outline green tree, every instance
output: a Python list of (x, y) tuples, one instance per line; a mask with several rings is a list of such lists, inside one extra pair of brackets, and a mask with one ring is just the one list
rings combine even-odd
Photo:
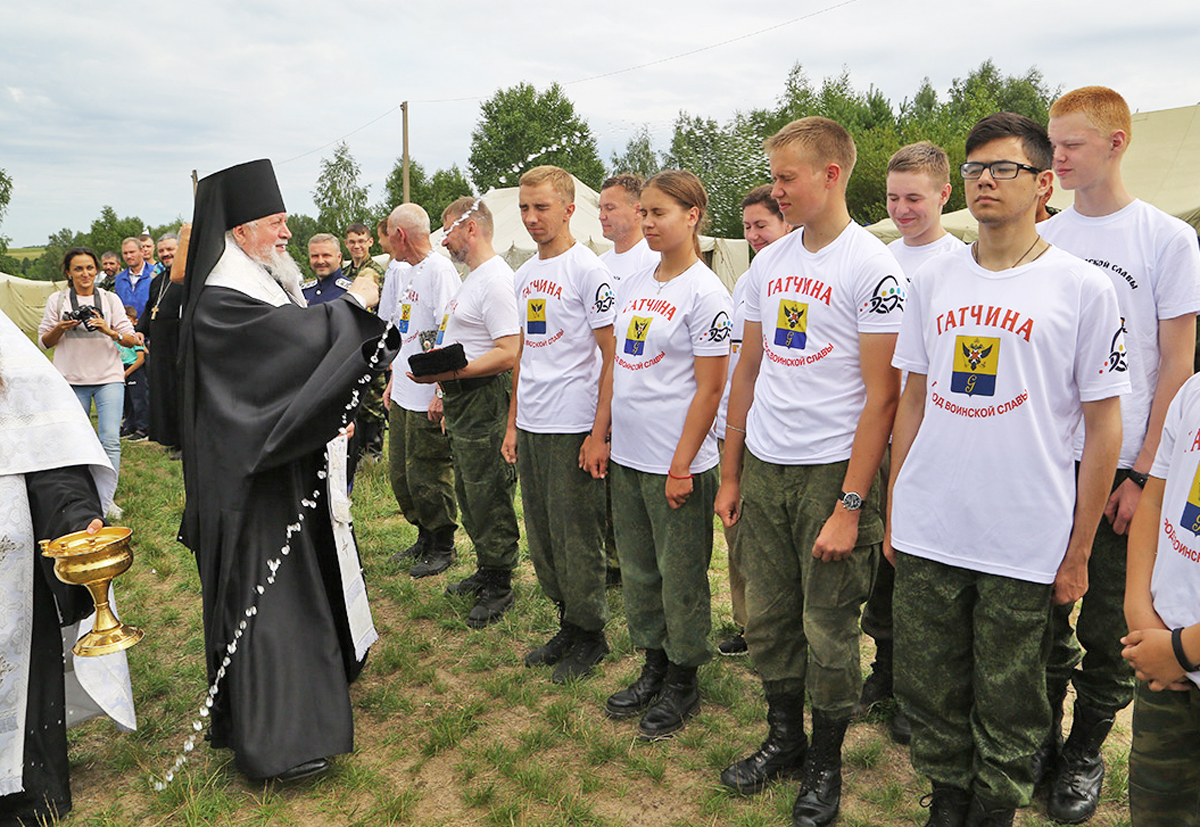
[[(0, 272), (12, 274), (20, 272), (20, 262), (16, 259), (7, 255), (7, 250), (10, 239), (4, 235), (0, 235)], [(0, 223), (1, 225), (10, 201), (12, 189), (12, 179), (4, 169), (0, 169)]]
[(611, 157), (611, 174), (633, 174), (647, 178), (662, 168), (658, 154), (654, 149), (649, 127), (644, 124), (627, 142), (623, 153), (613, 153)]
[(522, 172), (536, 165), (551, 164), (564, 168), (590, 186), (597, 188), (605, 176), (604, 165), (597, 153), (595, 140), (587, 123), (576, 114), (574, 106), (556, 82), (541, 94), (530, 84), (522, 83), (508, 89), (501, 90), (481, 105), (481, 116), (473, 132), (467, 169), (479, 193), (499, 186), (514, 186)]
[[(471, 186), (456, 163), (448, 169), (441, 169), (428, 176), (420, 162), (410, 161), (410, 200), (424, 208), (429, 215), (433, 226), (439, 226), (441, 214), (445, 207), (459, 197), (471, 194)], [(384, 185), (386, 202), (375, 209), (380, 219), (388, 215), (393, 208), (403, 202), (403, 160), (398, 158)]]
[(87, 246), (88, 241), (87, 237), (68, 228), (63, 229), (50, 235), (42, 255), (32, 263), (27, 274), (28, 278), (37, 280), (52, 281), (61, 280), (63, 276), (61, 267), (64, 254), (70, 248), (76, 246)]
[(340, 143), (335, 147), (333, 158), (321, 160), (321, 171), (312, 194), (313, 200), (319, 211), (317, 222), (321, 232), (329, 232), (341, 238), (349, 224), (357, 222), (371, 223), (371, 212), (368, 206), (369, 185), (361, 185), (357, 182), (362, 171), (345, 143)]
[(126, 238), (135, 237), (144, 232), (145, 227), (140, 218), (135, 216), (119, 218), (112, 206), (102, 207), (100, 216), (91, 223), (89, 234), (83, 237), (83, 244), (90, 247), (99, 255), (107, 251), (116, 252), (120, 257), (122, 241)]

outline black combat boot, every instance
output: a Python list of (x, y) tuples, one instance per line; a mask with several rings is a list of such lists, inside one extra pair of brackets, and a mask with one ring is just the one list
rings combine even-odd
[(871, 673), (864, 681), (860, 697), (851, 714), (852, 719), (865, 716), (875, 705), (893, 698), (893, 644), (891, 640), (876, 640), (876, 654)]
[(561, 603), (556, 603), (560, 626), (557, 632), (543, 644), (531, 650), (525, 657), (525, 667), (532, 667), (557, 664), (563, 658), (574, 643), (578, 628), (564, 619), (565, 606)]
[(841, 749), (849, 719), (833, 719), (822, 711), (814, 709), (812, 714), (813, 724), (813, 739), (805, 759), (801, 789), (793, 807), (793, 827), (821, 827), (832, 823), (838, 815), (842, 782), (841, 773)]
[(1052, 820), (1069, 824), (1080, 824), (1091, 818), (1097, 807), (1105, 771), (1101, 747), (1114, 722), (1115, 713), (1088, 707), (1076, 701), (1071, 732), (1062, 749), (1047, 806), (1047, 813)]
[(658, 740), (673, 735), (683, 727), (687, 719), (696, 714), (700, 708), (697, 673), (696, 667), (685, 667), (669, 662), (662, 689), (654, 703), (644, 713), (638, 727), (640, 740)]
[(663, 649), (647, 649), (645, 653), (645, 661), (639, 678), (628, 687), (613, 694), (606, 700), (605, 707), (606, 714), (611, 718), (624, 719), (639, 715), (656, 699), (663, 686), (668, 666), (668, 657)]
[(1063, 681), (1060, 685), (1057, 680), (1053, 686), (1048, 686), (1048, 698), (1052, 715), (1051, 727), (1045, 738), (1033, 757), (1033, 777), (1035, 789), (1052, 780), (1052, 774), (1063, 745), (1062, 731), (1063, 707), (1067, 689), (1067, 682)]
[(464, 596), (469, 595), (476, 596), (482, 591), (485, 579), (484, 570), (478, 568), (475, 572), (462, 580), (449, 584), (445, 590), (446, 595), (451, 596)]
[(969, 791), (933, 781), (933, 788), (930, 795), (922, 798), (921, 805), (930, 808), (930, 816), (924, 827), (964, 827), (971, 799)]
[(449, 568), (453, 563), (455, 554), (454, 537), (454, 526), (429, 533), (427, 542), (418, 561), (409, 572), (412, 578), (421, 578), (438, 574)]
[(424, 528), (418, 527), (418, 536), (415, 542), (405, 549), (394, 553), (390, 558), (391, 563), (397, 565), (403, 565), (410, 559), (420, 559), (430, 539), (431, 535)]
[(767, 737), (758, 750), (728, 767), (721, 773), (720, 780), (723, 785), (742, 794), (757, 793), (776, 777), (797, 773), (802, 768), (807, 748), (807, 741), (804, 730), (804, 693), (773, 693), (767, 695), (768, 708), (767, 719), (769, 729)]
[(972, 798), (963, 827), (1012, 827), (1015, 815), (1015, 808), (998, 805), (984, 801), (976, 796)]
[(483, 581), (475, 603), (467, 617), (467, 625), (472, 628), (480, 629), (499, 619), (515, 601), (511, 586), (511, 571), (503, 569), (480, 569)]
[(575, 636), (573, 644), (552, 672), (552, 683), (561, 684), (568, 681), (588, 677), (594, 674), (594, 668), (610, 651), (603, 629), (591, 631), (575, 627)]

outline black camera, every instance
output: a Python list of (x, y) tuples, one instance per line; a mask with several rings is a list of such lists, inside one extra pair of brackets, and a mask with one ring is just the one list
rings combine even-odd
[(95, 329), (90, 322), (95, 318), (99, 318), (99, 314), (94, 307), (85, 305), (63, 313), (62, 317), (67, 320), (80, 321), (86, 330), (91, 331)]

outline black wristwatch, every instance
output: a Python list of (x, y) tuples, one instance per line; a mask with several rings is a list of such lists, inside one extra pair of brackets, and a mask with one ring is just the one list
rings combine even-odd
[(859, 494), (852, 492), (840, 492), (839, 501), (847, 511), (855, 512), (860, 510), (863, 506), (863, 499)]
[(1140, 488), (1144, 488), (1148, 479), (1149, 474), (1138, 472), (1130, 468), (1127, 472), (1128, 479), (1132, 481)]

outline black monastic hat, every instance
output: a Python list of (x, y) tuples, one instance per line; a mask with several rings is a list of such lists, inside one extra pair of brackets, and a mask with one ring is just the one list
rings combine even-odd
[(224, 169), (199, 180), (195, 195), (194, 210), (185, 271), (183, 325), (190, 325), (196, 300), (209, 274), (224, 252), (225, 232), (242, 224), (286, 211), (272, 164), (269, 159), (260, 159)]

